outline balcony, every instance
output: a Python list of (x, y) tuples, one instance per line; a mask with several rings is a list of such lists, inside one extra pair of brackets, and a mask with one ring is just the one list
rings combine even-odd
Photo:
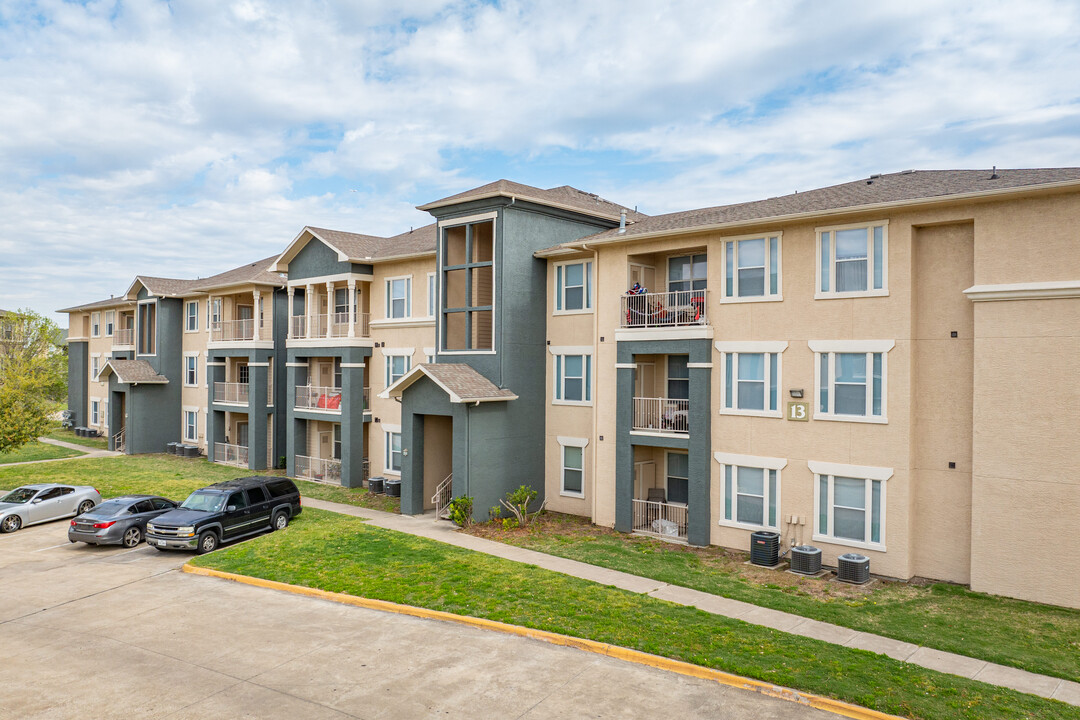
[(244, 468), (248, 467), (248, 446), (220, 443), (214, 443), (214, 462)]
[(632, 502), (632, 531), (637, 534), (650, 535), (661, 539), (679, 542), (687, 542), (687, 505), (639, 499), (634, 498)]
[(308, 386), (296, 386), (295, 409), (316, 410), (337, 413), (341, 413), (341, 403), (342, 393), (341, 388), (306, 385)]
[(113, 333), (112, 348), (126, 348), (134, 346), (134, 330), (131, 328), (125, 328), (123, 329), (114, 329)]
[(368, 337), (370, 333), (370, 313), (356, 313), (355, 322), (350, 326), (350, 313), (341, 313), (319, 314), (309, 318), (305, 315), (295, 315), (290, 318), (290, 339), (314, 339), (356, 337)]
[(336, 459), (311, 457), (307, 456), (295, 455), (295, 469), (296, 477), (340, 485), (341, 481), (341, 461)]
[(621, 328), (663, 328), (707, 325), (707, 289), (654, 293), (628, 294), (621, 297)]
[(240, 405), (247, 406), (249, 402), (249, 383), (223, 382), (214, 382), (214, 402), (216, 403)]
[(689, 433), (688, 422), (689, 400), (685, 399), (634, 397), (632, 430), (674, 435), (685, 435)]
[(250, 341), (255, 339), (255, 319), (241, 319), (237, 320), (218, 321), (211, 323), (210, 334), (210, 342), (218, 342)]

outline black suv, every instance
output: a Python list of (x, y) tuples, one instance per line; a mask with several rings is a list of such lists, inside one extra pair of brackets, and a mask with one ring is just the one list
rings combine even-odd
[(212, 485), (194, 492), (176, 509), (156, 517), (147, 524), (146, 543), (160, 550), (173, 549), (195, 549), (198, 554), (210, 553), (222, 543), (250, 536), (264, 531), (284, 529), (292, 518), (300, 514), (302, 509), (299, 491), (291, 479), (257, 476), (236, 479)]

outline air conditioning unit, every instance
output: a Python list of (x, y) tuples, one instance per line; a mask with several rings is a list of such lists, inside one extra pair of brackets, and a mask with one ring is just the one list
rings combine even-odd
[(779, 553), (780, 537), (777, 532), (759, 531), (751, 533), (751, 540), (750, 559), (752, 564), (768, 567), (773, 567), (779, 563)]
[(856, 553), (843, 554), (838, 557), (837, 580), (844, 582), (855, 584), (864, 584), (869, 581), (870, 577), (869, 562), (869, 557)]
[(790, 569), (792, 572), (806, 575), (815, 575), (821, 571), (822, 564), (821, 560), (822, 554), (820, 549), (809, 545), (800, 545), (792, 548), (790, 554)]

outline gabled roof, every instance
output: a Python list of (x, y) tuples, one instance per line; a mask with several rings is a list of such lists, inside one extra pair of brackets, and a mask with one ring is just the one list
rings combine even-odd
[(158, 374), (146, 360), (135, 360), (109, 359), (99, 371), (95, 381), (99, 381), (104, 378), (110, 373), (114, 373), (117, 377), (117, 381), (122, 384), (168, 384), (168, 378)]
[(267, 285), (282, 288), (285, 284), (285, 279), (281, 275), (270, 270), (271, 265), (275, 262), (278, 256), (276, 255), (226, 271), (210, 277), (195, 281), (190, 290), (205, 291), (243, 285)]
[(503, 179), (419, 206), (418, 209), (426, 211), (470, 201), (498, 197), (507, 197), (530, 201), (535, 203), (569, 210), (613, 221), (618, 221), (622, 212), (626, 210), (628, 221), (635, 222), (648, 216), (604, 199), (594, 194), (582, 191), (567, 185), (545, 190)]
[(115, 307), (122, 307), (131, 306), (133, 303), (123, 296), (108, 299), (71, 307), (59, 310), (56, 312), (66, 312), (66, 313), (100, 309)]
[(429, 378), (449, 395), (451, 403), (472, 403), (515, 400), (518, 396), (509, 390), (499, 388), (468, 364), (450, 363), (424, 363), (413, 367), (410, 371), (380, 394), (382, 398), (400, 397), (405, 389), (424, 376)]
[(1080, 168), (1050, 168), (1046, 169), (1025, 169), (910, 171), (878, 175), (842, 184), (756, 201), (686, 211), (648, 217), (626, 227), (625, 232), (607, 230), (577, 241), (539, 251), (538, 256), (556, 255), (563, 248), (582, 243), (608, 242), (743, 225), (771, 220), (786, 220), (822, 214), (853, 211), (1015, 192), (1046, 186), (1080, 184)]
[(193, 280), (157, 277), (138, 275), (125, 293), (125, 297), (130, 300), (136, 300), (138, 295), (137, 285), (144, 287), (149, 295), (157, 297), (169, 297), (178, 298), (191, 294), (199, 280)]
[(434, 223), (389, 238), (307, 226), (294, 239), (282, 254), (276, 258), (270, 266), (270, 271), (287, 272), (288, 265), (312, 239), (318, 240), (337, 253), (339, 261), (367, 264), (396, 259), (434, 254), (436, 239), (436, 225)]

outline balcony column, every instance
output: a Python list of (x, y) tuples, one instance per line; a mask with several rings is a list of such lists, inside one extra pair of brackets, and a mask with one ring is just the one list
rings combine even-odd
[(358, 352), (349, 352), (342, 359), (341, 368), (342, 380), (341, 429), (342, 443), (341, 474), (343, 487), (361, 487), (364, 450), (363, 394), (365, 369), (364, 356)]
[(249, 362), (248, 413), (249, 430), (248, 435), (248, 468), (254, 470), (263, 470), (267, 468), (267, 441), (268, 419), (266, 404), (267, 392), (267, 379), (269, 367), (269, 362)]
[(208, 393), (206, 424), (207, 457), (210, 461), (214, 461), (215, 455), (215, 444), (224, 442), (225, 431), (224, 412), (219, 412), (214, 409), (215, 393), (215, 387), (217, 383), (225, 381), (225, 362), (221, 360), (208, 358), (206, 365), (206, 373)]
[(294, 288), (291, 286), (287, 286), (287, 315), (286, 336), (287, 340), (293, 339), (292, 322), (292, 318), (294, 314)]
[(326, 338), (332, 338), (333, 322), (333, 316), (332, 311), (334, 307), (334, 282), (326, 282), (327, 294), (327, 319)]
[(313, 333), (313, 313), (312, 309), (315, 304), (314, 299), (314, 285), (308, 284), (305, 289), (305, 315), (306, 317), (304, 338), (310, 338), (315, 337)]
[(619, 346), (616, 368), (616, 454), (615, 481), (615, 529), (621, 532), (631, 532), (633, 523), (634, 466), (634, 448), (630, 441), (630, 433), (633, 422), (633, 402), (636, 367), (632, 352), (623, 344)]
[(690, 343), (689, 364), (689, 395), (691, 399), (688, 410), (689, 435), (688, 444), (688, 468), (689, 472), (688, 493), (687, 528), (688, 544), (705, 547), (711, 543), (711, 473), (712, 469), (711, 452), (711, 382), (712, 362), (711, 343), (707, 340), (695, 340)]
[(260, 341), (260, 329), (262, 314), (260, 311), (261, 292), (256, 288), (253, 292), (253, 341)]
[(286, 475), (290, 477), (296, 477), (295, 457), (299, 450), (303, 449), (306, 455), (306, 423), (302, 420), (297, 420), (295, 416), (295, 399), (299, 370), (305, 366), (301, 362), (288, 362), (286, 366), (286, 380), (285, 403), (286, 441), (285, 445), (286, 465)]
[(348, 337), (355, 337), (356, 311), (356, 279), (348, 279), (348, 296), (349, 318)]

